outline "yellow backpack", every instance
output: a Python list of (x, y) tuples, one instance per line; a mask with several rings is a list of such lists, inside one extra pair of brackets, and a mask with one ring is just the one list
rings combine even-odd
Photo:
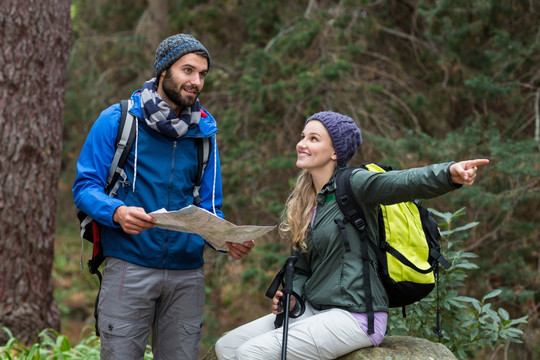
[[(428, 295), (433, 289), (438, 277), (438, 264), (448, 269), (452, 265), (440, 254), (440, 233), (437, 222), (429, 211), (422, 206), (421, 202), (417, 200), (389, 205), (380, 205), (379, 218), (379, 244), (369, 239), (365, 221), (365, 217), (357, 203), (350, 184), (350, 175), (355, 168), (349, 167), (338, 173), (336, 181), (336, 199), (345, 217), (335, 220), (339, 227), (343, 238), (347, 239), (346, 230), (344, 224), (348, 222), (356, 227), (361, 244), (364, 275), (364, 291), (366, 295), (368, 322), (368, 334), (373, 332), (373, 313), (372, 294), (369, 273), (369, 263), (375, 259), (369, 259), (368, 244), (372, 245), (377, 255), (378, 271), (388, 296), (390, 307), (402, 307), (405, 316), (405, 306), (420, 300)], [(384, 172), (394, 170), (390, 167), (378, 164), (364, 164), (362, 168), (375, 172)], [(436, 333), (439, 327), (437, 323)]]

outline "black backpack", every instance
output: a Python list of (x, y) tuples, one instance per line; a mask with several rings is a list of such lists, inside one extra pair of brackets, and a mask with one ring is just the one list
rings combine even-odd
[[(136, 117), (128, 112), (133, 105), (133, 100), (121, 100), (121, 118), (115, 143), (115, 153), (113, 157), (105, 187), (105, 193), (112, 197), (115, 197), (119, 186), (130, 186), (124, 167), (135, 140), (137, 121)], [(100, 224), (91, 217), (77, 208), (77, 217), (80, 223), (80, 233), (82, 243), (86, 240), (93, 244), (92, 256), (87, 263), (89, 273), (97, 275), (101, 287), (102, 276), (99, 268), (105, 259), (102, 246), (100, 239)], [(201, 138), (197, 140), (198, 162), (198, 171), (193, 192), (195, 204), (199, 204), (201, 200), (199, 193), (200, 188), (204, 171), (209, 161), (210, 153), (210, 138)], [(95, 304), (94, 315), (96, 322), (96, 335), (99, 336), (97, 307), (99, 300), (99, 290), (98, 292)], [(81, 269), (84, 269), (81, 252)]]
[[(355, 226), (357, 230), (356, 237), (360, 239), (364, 278), (364, 290), (366, 297), (368, 321), (368, 333), (372, 334), (374, 330), (373, 301), (369, 274), (370, 262), (368, 246), (372, 246), (377, 256), (379, 276), (388, 295), (390, 307), (402, 307), (405, 317), (405, 306), (420, 300), (428, 295), (433, 289), (438, 279), (438, 264), (448, 269), (452, 264), (441, 255), (439, 242), (440, 234), (437, 222), (432, 215), (418, 200), (390, 205), (379, 205), (379, 245), (369, 239), (365, 217), (355, 198), (350, 182), (351, 174), (356, 168), (347, 168), (337, 174), (336, 183), (336, 199), (344, 215), (344, 219), (334, 219), (341, 232), (346, 252), (350, 240), (346, 232), (345, 223), (349, 222)], [(377, 164), (363, 164), (362, 168), (376, 172), (384, 172), (394, 170), (390, 167)], [(439, 311), (437, 302), (437, 324), (434, 331), (441, 336), (439, 329)]]

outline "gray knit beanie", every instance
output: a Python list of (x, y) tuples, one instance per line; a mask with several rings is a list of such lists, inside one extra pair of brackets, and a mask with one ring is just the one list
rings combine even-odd
[(329, 133), (332, 141), (337, 158), (337, 163), (338, 167), (343, 167), (352, 158), (359, 146), (363, 143), (360, 130), (353, 119), (347, 116), (331, 111), (325, 111), (321, 112), (318, 112), (307, 119), (306, 124), (312, 120), (317, 120), (321, 121)]
[(210, 68), (210, 55), (206, 48), (197, 40), (192, 36), (188, 34), (177, 34), (167, 38), (161, 42), (156, 51), (156, 55), (154, 65), (156, 72), (156, 77), (159, 77), (162, 71), (167, 69), (180, 58), (186, 54), (201, 51), (206, 52), (208, 63), (208, 68)]

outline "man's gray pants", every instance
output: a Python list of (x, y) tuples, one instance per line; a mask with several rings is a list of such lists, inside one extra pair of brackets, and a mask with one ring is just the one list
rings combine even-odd
[(155, 360), (179, 359), (197, 360), (202, 329), (204, 298), (204, 277), (202, 268), (190, 270), (170, 270), (146, 268), (114, 258), (106, 258), (98, 307), (98, 323), (100, 334), (102, 360), (131, 359), (143, 359), (151, 327), (152, 331), (152, 349)]

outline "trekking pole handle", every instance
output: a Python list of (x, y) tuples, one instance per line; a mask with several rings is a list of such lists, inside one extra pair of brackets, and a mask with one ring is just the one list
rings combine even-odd
[(298, 259), (296, 256), (292, 256), (287, 259), (285, 266), (285, 283), (283, 289), (283, 293), (286, 294), (291, 294), (293, 290), (293, 284), (294, 266)]
[(288, 328), (290, 307), (290, 299), (293, 292), (293, 284), (292, 286), (294, 271), (294, 266), (298, 258), (294, 256), (292, 256), (287, 259), (285, 266), (285, 283), (283, 289), (284, 299), (284, 319), (283, 330), (282, 349), (281, 360), (286, 360)]

